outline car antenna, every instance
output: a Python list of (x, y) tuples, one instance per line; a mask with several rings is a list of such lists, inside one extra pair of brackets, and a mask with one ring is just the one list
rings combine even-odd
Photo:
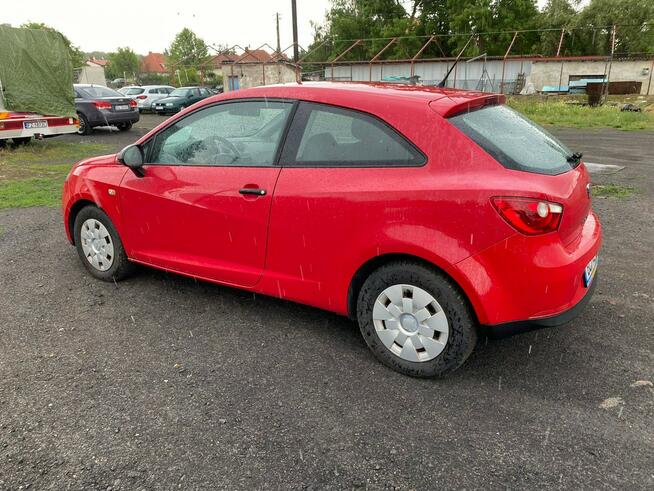
[(442, 88), (444, 88), (447, 80), (450, 74), (467, 48), (470, 43), (474, 37), (474, 33), (468, 40), (464, 47), (462, 49), (459, 53), (451, 67), (449, 69), (445, 76), (437, 86), (437, 87)]

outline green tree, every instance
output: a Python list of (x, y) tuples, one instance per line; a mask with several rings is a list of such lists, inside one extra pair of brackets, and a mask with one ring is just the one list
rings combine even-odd
[(139, 57), (128, 47), (121, 47), (115, 52), (109, 54), (107, 67), (106, 69), (107, 77), (111, 79), (137, 77), (139, 70)]
[(210, 59), (206, 43), (188, 28), (185, 28), (177, 34), (166, 53), (175, 69), (188, 68), (199, 70), (206, 66)]
[(561, 29), (567, 30), (564, 36), (561, 54), (570, 55), (574, 55), (573, 33), (572, 29), (578, 21), (577, 17), (578, 13), (572, 3), (568, 0), (548, 0), (539, 17), (539, 28), (544, 29), (557, 29), (544, 31), (540, 33), (537, 51), (540, 54), (551, 56), (556, 55), (559, 43), (561, 39)]
[(35, 22), (29, 22), (21, 25), (22, 28), (31, 29), (40, 29), (47, 30), (52, 32), (56, 32), (62, 35), (65, 44), (68, 49), (71, 59), (73, 67), (76, 68), (81, 67), (85, 61), (85, 57), (83, 53), (77, 46), (73, 45), (69, 39), (59, 31), (43, 23)]
[(620, 53), (654, 53), (654, 2), (650, 0), (592, 0), (582, 11), (578, 18), (577, 26), (586, 29), (581, 35), (583, 40), (579, 43), (581, 54), (610, 54), (612, 38), (611, 26), (616, 25), (616, 41), (615, 52)]

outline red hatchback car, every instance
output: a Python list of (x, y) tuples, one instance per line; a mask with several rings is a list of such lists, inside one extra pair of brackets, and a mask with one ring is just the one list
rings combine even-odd
[(75, 165), (64, 184), (63, 205), (66, 232), (91, 275), (107, 281), (123, 279), (137, 263), (314, 306), (356, 318), (367, 344), (378, 359), (399, 372), (415, 376), (439, 376), (460, 367), (472, 351), (482, 328), (501, 334), (532, 326), (560, 325), (578, 313), (592, 295), (601, 235), (599, 220), (591, 209), (589, 176), (580, 158), (545, 131), (503, 104), (504, 96), (447, 89), (376, 84), (306, 83), (248, 89), (210, 97), (177, 114), (119, 153), (85, 160)]

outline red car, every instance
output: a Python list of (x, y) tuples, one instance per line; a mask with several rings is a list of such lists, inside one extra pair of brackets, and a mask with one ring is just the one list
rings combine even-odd
[(74, 166), (64, 185), (63, 206), (66, 232), (91, 275), (109, 281), (126, 277), (136, 263), (319, 307), (356, 319), (367, 344), (380, 361), (400, 372), (415, 376), (438, 376), (454, 370), (466, 360), (483, 330), (504, 334), (532, 326), (561, 324), (576, 315), (592, 296), (601, 236), (599, 220), (591, 209), (589, 176), (579, 154), (571, 152), (551, 135), (505, 105), (503, 96), (447, 89), (379, 84), (309, 83), (254, 88), (214, 96), (187, 108), (117, 154), (84, 160)]

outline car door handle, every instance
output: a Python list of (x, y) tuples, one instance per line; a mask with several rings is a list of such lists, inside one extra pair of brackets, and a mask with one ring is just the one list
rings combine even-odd
[(245, 195), (251, 195), (264, 196), (266, 195), (266, 191), (265, 189), (255, 188), (241, 188), (239, 191), (240, 194)]

